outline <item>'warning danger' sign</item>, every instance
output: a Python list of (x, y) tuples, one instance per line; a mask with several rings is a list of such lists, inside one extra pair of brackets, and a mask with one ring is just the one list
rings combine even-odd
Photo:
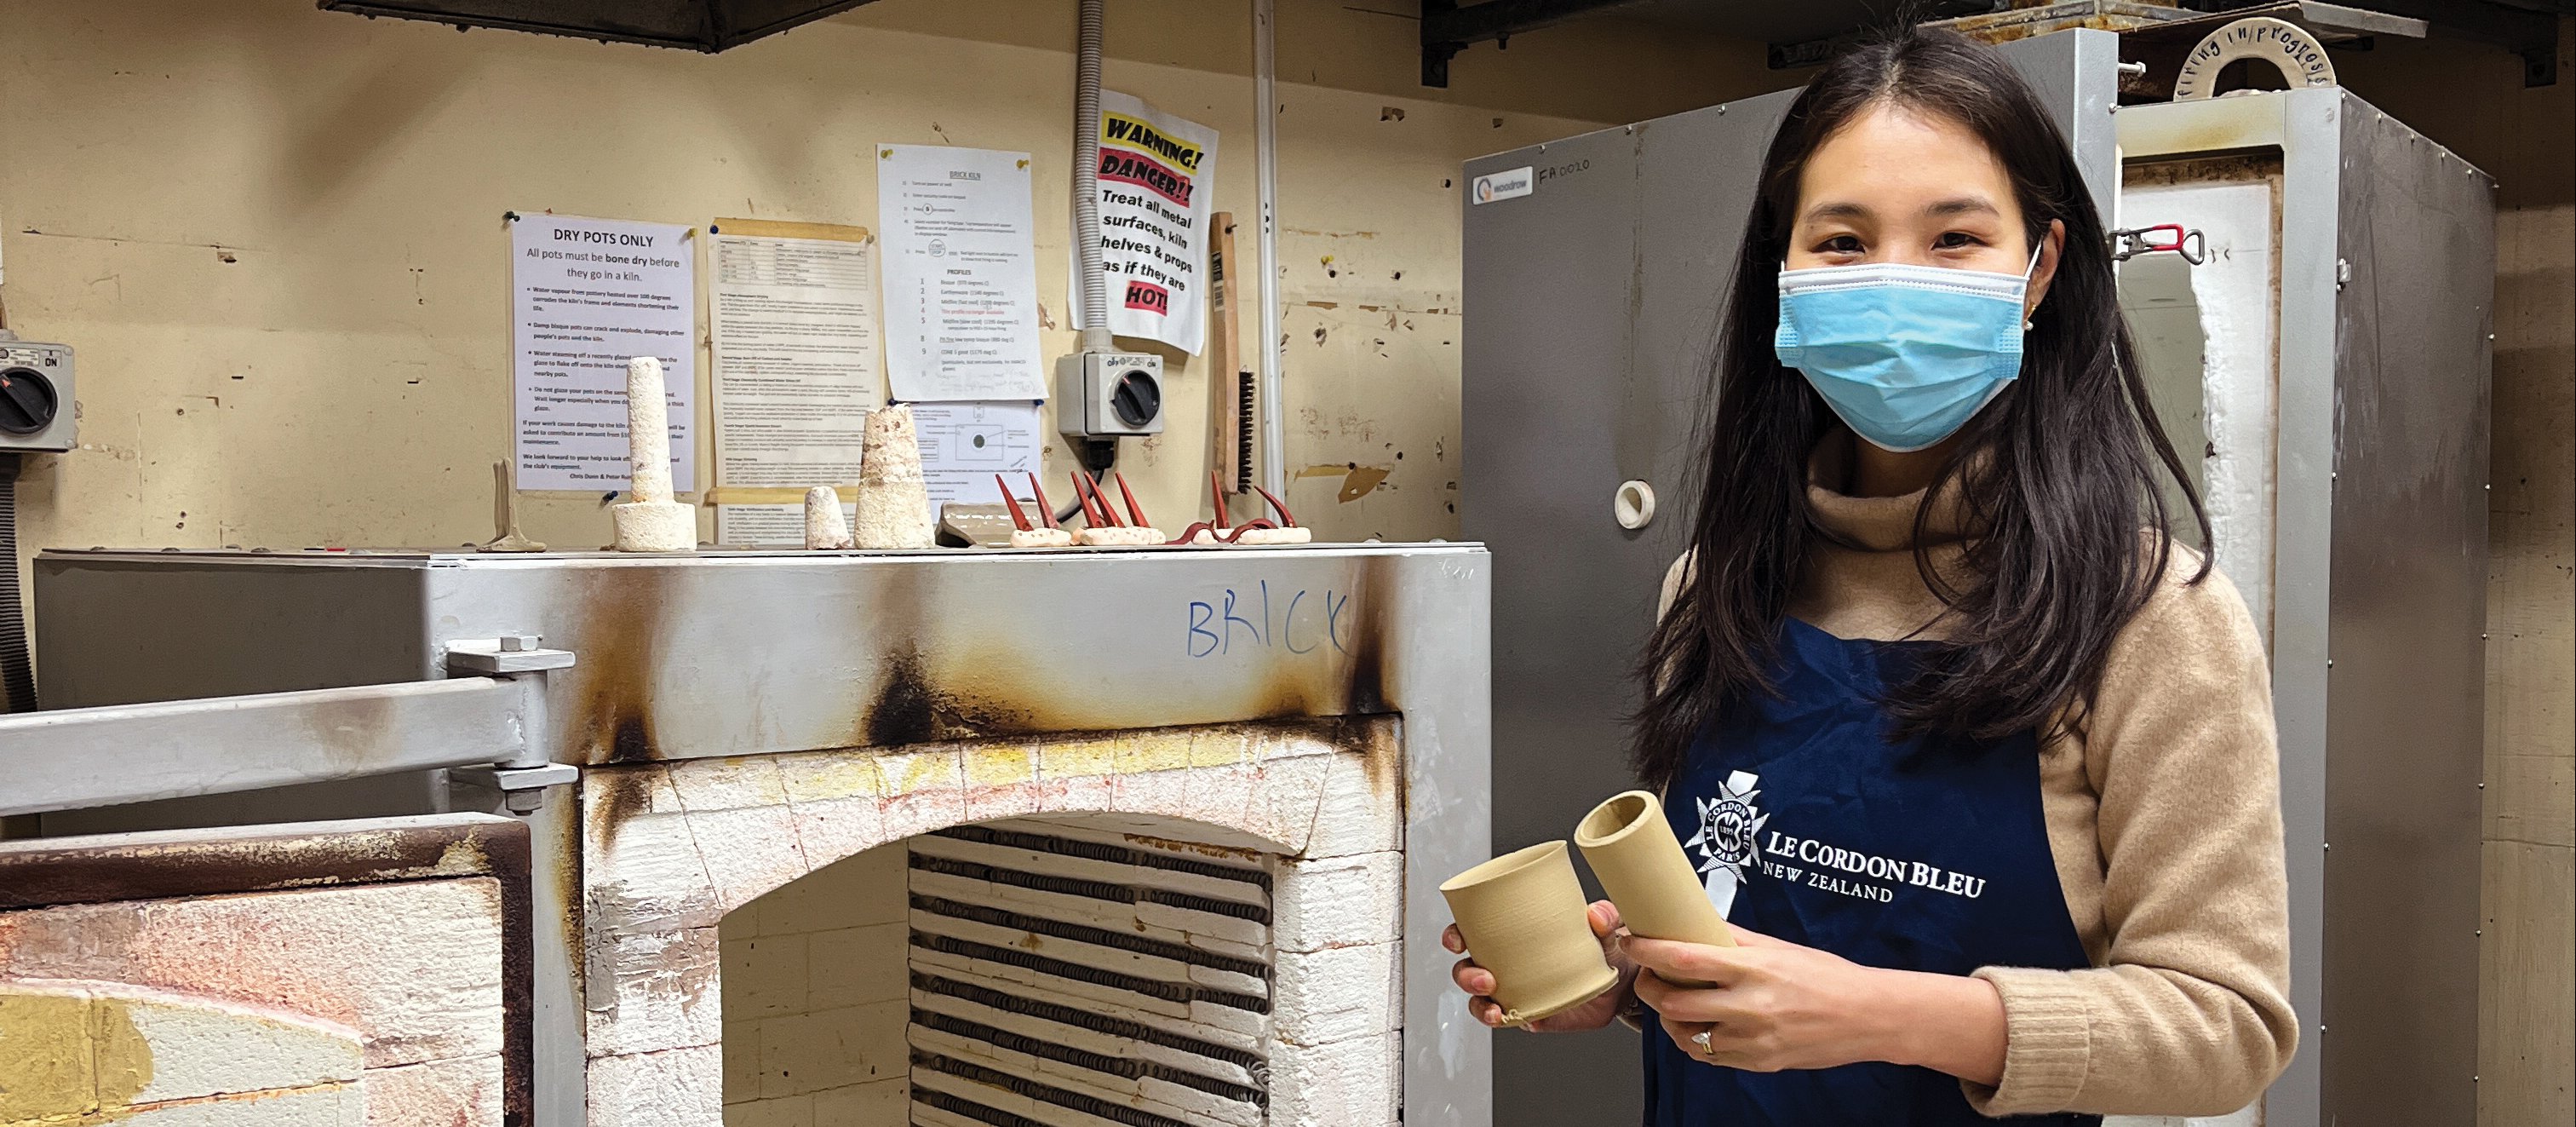
[[(1206, 191), (1214, 175), (1217, 132), (1204, 126), (1156, 111), (1132, 96), (1104, 91), (1098, 172), (1102, 262), (1113, 297), (1108, 326), (1115, 335), (1159, 340), (1194, 355), (1204, 348), (1207, 317), (1205, 230), (1210, 209)], [(1075, 323), (1081, 328), (1080, 255), (1072, 260)]]

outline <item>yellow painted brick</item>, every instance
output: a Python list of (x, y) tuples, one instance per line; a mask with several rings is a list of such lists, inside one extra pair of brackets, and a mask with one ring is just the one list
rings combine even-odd
[(786, 795), (790, 801), (819, 801), (843, 798), (876, 796), (884, 792), (877, 757), (871, 753), (852, 751), (837, 751), (806, 755), (781, 756), (779, 768)]
[(92, 1060), (93, 1024), (91, 1002), (85, 994), (65, 991), (32, 991), (0, 982), (0, 1124), (82, 1115), (97, 1107)]
[(1185, 730), (1164, 729), (1133, 733), (1118, 740), (1117, 773), (1124, 775), (1186, 768), (1191, 762), (1191, 734)]
[(777, 804), (785, 799), (776, 757), (761, 755), (695, 759), (669, 765), (668, 774), (671, 786), (684, 809), (695, 812)]
[(1227, 766), (1245, 762), (1250, 754), (1250, 738), (1243, 729), (1232, 727), (1196, 729), (1191, 735), (1189, 764), (1194, 767)]
[(887, 796), (906, 795), (930, 790), (958, 789), (962, 787), (962, 754), (957, 746), (945, 746), (923, 751), (882, 753), (875, 757)]
[(1120, 741), (1112, 739), (1081, 738), (1041, 744), (1038, 749), (1040, 776), (1053, 779), (1108, 776), (1116, 773)]
[(964, 773), (969, 784), (977, 786), (1002, 786), (1031, 782), (1036, 778), (1037, 759), (1029, 747), (1019, 745), (969, 746), (963, 752)]

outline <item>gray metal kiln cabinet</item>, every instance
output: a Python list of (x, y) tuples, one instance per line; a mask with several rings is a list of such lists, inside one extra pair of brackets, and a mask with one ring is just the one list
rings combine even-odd
[[(2276, 221), (2275, 353), (2241, 366), (2275, 382), (2274, 489), (2251, 516), (2275, 533), (2268, 581), (2293, 931), (2293, 997), (2302, 1026), (2299, 1055), (2266, 1100), (2272, 1125), (2469, 1123), (2474, 1106), (2489, 368), (2494, 257), (2491, 179), (2337, 88), (2114, 108), (2116, 37), (2073, 31), (2006, 45), (2004, 52), (2054, 104), (2106, 214), (2121, 158), (2131, 167), (2220, 155), (2268, 161)], [(1665, 569), (1684, 547), (1697, 474), (1695, 440), (1716, 326), (1760, 162), (1791, 94), (1783, 92), (1477, 159), (1464, 166), (1464, 531), (1494, 550), (1495, 825), (1497, 849), (1562, 835), (1596, 798), (1631, 785), (1621, 759), (1633, 668)], [(1618, 1030), (1576, 1038), (1502, 1038), (1497, 1045), (1499, 1123), (1613, 1122), (1634, 1117), (1639, 1096), (1633, 1035)], [(1620, 527), (1611, 500), (1632, 479), (1658, 491), (1660, 516), (1639, 530)], [(1530, 168), (1530, 193), (1474, 204), (1473, 184)], [(2159, 373), (2158, 401), (2202, 402), (2201, 372)]]
[[(1436, 937), (1449, 920), (1436, 884), (1489, 856), (1489, 555), (1478, 545), (1358, 545), (1226, 551), (914, 553), (713, 552), (687, 556), (52, 551), (35, 562), (44, 706), (62, 708), (440, 678), (449, 641), (530, 632), (578, 659), (546, 682), (554, 759), (579, 764), (785, 752), (944, 739), (954, 725), (1000, 732), (1103, 731), (1305, 715), (1401, 714), (1407, 934)], [(1467, 1017), (1437, 942), (1413, 942), (1406, 953), (1403, 1052), (1407, 1119), (1480, 1127), (1490, 1122), (1490, 1033)], [(434, 776), (414, 775), (44, 815), (46, 835), (393, 815), (447, 808), (450, 795)], [(581, 1124), (582, 1010), (561, 928), (537, 928), (535, 1044), (539, 1127)], [(549, 802), (530, 818), (536, 871), (551, 872), (574, 825), (573, 802)], [(567, 912), (552, 881), (534, 881), (540, 920)]]

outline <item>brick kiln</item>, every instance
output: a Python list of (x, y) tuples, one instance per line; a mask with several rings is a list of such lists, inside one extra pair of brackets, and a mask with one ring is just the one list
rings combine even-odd
[[(311, 1123), (645, 1127), (840, 1124), (1372, 1127), (1488, 1120), (1486, 1036), (1443, 985), (1447, 956), (1425, 937), (1446, 921), (1433, 885), (1486, 854), (1486, 556), (1471, 547), (1368, 547), (1284, 551), (950, 557), (750, 554), (671, 559), (382, 555), (327, 560), (61, 552), (39, 564), (51, 706), (413, 679), (447, 669), (447, 650), (522, 631), (569, 655), (515, 715), (575, 780), (457, 772), (510, 792), (399, 771), (331, 784), (44, 815), (48, 835), (284, 820), (282, 812), (494, 811), (262, 831), (203, 828), (155, 838), (115, 835), (0, 844), (0, 937), (0, 1006), (78, 1005), (95, 1056), (101, 1014), (131, 995), (296, 1026), (322, 1055), (259, 1092), (328, 1088)], [(398, 905), (446, 895), (458, 942), (365, 932), (371, 913), (314, 900), (317, 885)], [(185, 615), (197, 620), (166, 658), (83, 644), (91, 630)], [(458, 1003), (429, 1016), (369, 965), (454, 984)], [(93, 1107), (193, 1112), (91, 1076)], [(173, 869), (195, 880), (131, 878), (101, 894), (61, 875)], [(183, 917), (208, 954), (174, 960), (159, 932)], [(234, 942), (277, 946), (256, 975), (213, 953)], [(145, 1037), (169, 1076), (186, 1076), (191, 1042)], [(311, 641), (354, 629), (378, 640), (365, 661)]]

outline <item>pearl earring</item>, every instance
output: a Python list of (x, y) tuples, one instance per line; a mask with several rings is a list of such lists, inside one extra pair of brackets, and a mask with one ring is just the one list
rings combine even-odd
[(2023, 324), (2023, 329), (2027, 332), (2035, 330), (2035, 325), (2031, 319), (2026, 318)]

